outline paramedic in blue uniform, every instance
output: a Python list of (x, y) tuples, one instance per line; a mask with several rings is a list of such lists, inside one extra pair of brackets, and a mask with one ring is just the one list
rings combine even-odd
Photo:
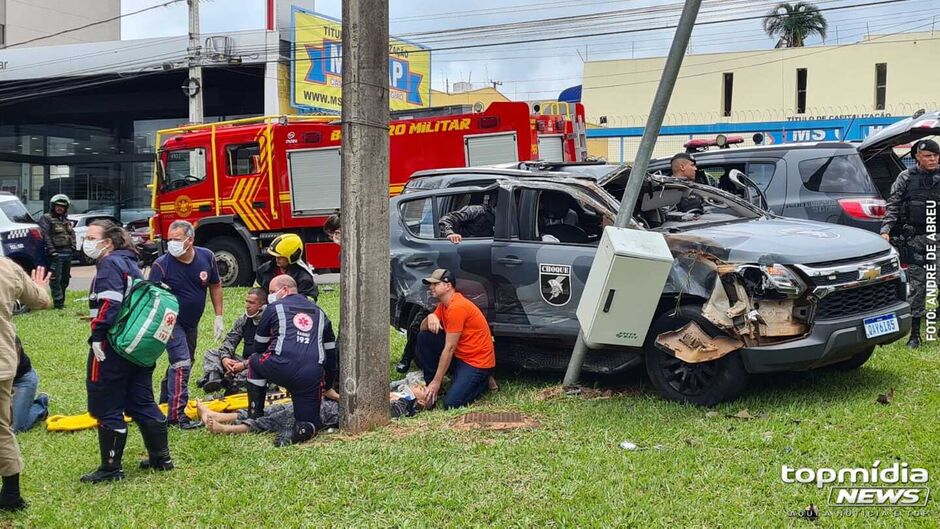
[(101, 462), (98, 469), (82, 476), (81, 481), (91, 483), (124, 479), (122, 457), (127, 437), (127, 426), (124, 420), (125, 412), (138, 425), (150, 458), (140, 465), (158, 470), (171, 470), (173, 466), (168, 445), (166, 419), (154, 400), (152, 377), (154, 368), (137, 366), (111, 350), (107, 334), (119, 315), (129, 280), (142, 277), (138, 264), (138, 254), (127, 232), (118, 225), (106, 220), (99, 220), (90, 225), (83, 243), (83, 252), (96, 263), (96, 274), (91, 282), (89, 301), (91, 321), (90, 351), (88, 356), (86, 384), (89, 414), (98, 420), (98, 437)]
[(269, 381), (284, 387), (291, 393), (295, 422), (291, 436), (284, 436), (285, 444), (300, 443), (312, 438), (321, 427), (320, 407), (324, 385), (332, 387), (336, 374), (336, 343), (330, 319), (316, 304), (298, 293), (296, 283), (290, 276), (283, 275), (273, 278), (269, 286), (268, 304), (257, 327), (255, 339), (256, 351), (248, 360), (249, 418), (259, 418), (263, 413), (266, 385)]
[(168, 403), (167, 417), (170, 424), (186, 429), (198, 427), (200, 423), (190, 421), (184, 412), (188, 399), (188, 386), (190, 374), (195, 355), (198, 326), (205, 307), (207, 289), (210, 295), (215, 314), (214, 327), (214, 340), (219, 341), (225, 331), (223, 317), (223, 294), (216, 260), (213, 253), (205, 248), (194, 246), (194, 229), (192, 224), (178, 219), (171, 224), (168, 231), (167, 254), (160, 256), (152, 265), (149, 280), (166, 284), (177, 298), (180, 309), (176, 326), (166, 346), (170, 364), (161, 385), (160, 403)]

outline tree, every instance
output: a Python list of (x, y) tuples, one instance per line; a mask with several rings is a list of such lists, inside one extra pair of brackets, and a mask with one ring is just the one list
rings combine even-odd
[(828, 25), (818, 7), (813, 4), (806, 2), (787, 3), (783, 2), (774, 7), (763, 20), (763, 28), (770, 37), (779, 37), (777, 47), (803, 47), (806, 38), (816, 34), (825, 39)]

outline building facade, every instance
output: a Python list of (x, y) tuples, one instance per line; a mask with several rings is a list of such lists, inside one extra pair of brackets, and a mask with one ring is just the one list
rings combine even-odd
[[(121, 36), (121, 26), (120, 22), (121, 0), (0, 0), (0, 48), (19, 45), (30, 46), (49, 46), (67, 44), (120, 40)], [(94, 24), (86, 28), (69, 31), (90, 24)]]
[[(752, 134), (759, 132), (772, 141), (839, 140), (860, 140), (870, 131), (922, 109), (933, 110), (940, 108), (940, 71), (933, 66), (940, 51), (940, 32), (873, 35), (856, 44), (775, 49), (685, 56), (664, 122), (664, 133), (655, 155), (674, 153), (688, 139), (712, 136), (719, 132), (744, 134), (750, 144)], [(642, 59), (585, 62), (582, 94), (589, 122), (598, 123), (608, 131), (589, 131), (610, 138), (609, 159), (630, 160), (638, 145), (637, 128), (644, 127), (665, 62), (665, 57)]]

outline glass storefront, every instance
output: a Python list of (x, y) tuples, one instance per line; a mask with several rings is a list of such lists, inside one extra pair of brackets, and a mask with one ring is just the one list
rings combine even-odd
[[(182, 72), (171, 72), (165, 75), (114, 82), (90, 93), (73, 92), (46, 98), (29, 99), (14, 106), (0, 106), (0, 190), (14, 194), (19, 197), (30, 213), (40, 214), (47, 209), (49, 198), (58, 193), (66, 193), (72, 201), (72, 213), (104, 210), (112, 212), (119, 206), (124, 222), (150, 216), (151, 190), (147, 187), (152, 181), (156, 131), (186, 123), (187, 102), (180, 90)], [(206, 121), (224, 120), (260, 114), (263, 107), (263, 75), (256, 80), (253, 75), (218, 69), (206, 69), (205, 84)], [(238, 90), (213, 90), (213, 86), (228, 88), (238, 86)], [(259, 67), (242, 67), (249, 72)]]

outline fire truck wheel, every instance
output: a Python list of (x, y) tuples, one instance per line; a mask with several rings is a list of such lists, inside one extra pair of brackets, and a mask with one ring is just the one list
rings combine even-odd
[(210, 239), (206, 243), (206, 247), (214, 253), (217, 260), (220, 277), (223, 286), (250, 286), (252, 269), (249, 255), (243, 243), (232, 237), (223, 236)]

